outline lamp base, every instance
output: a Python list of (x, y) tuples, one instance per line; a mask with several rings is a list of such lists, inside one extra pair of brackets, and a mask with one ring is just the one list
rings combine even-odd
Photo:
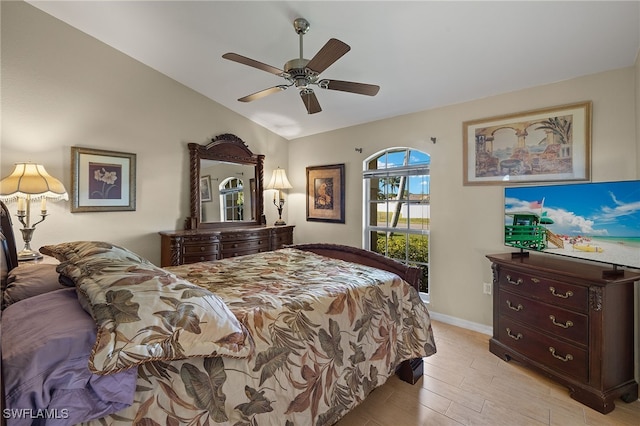
[(42, 259), (43, 255), (38, 252), (33, 251), (33, 250), (24, 249), (18, 253), (17, 256), (18, 261), (25, 261)]
[(280, 219), (278, 219), (274, 224), (274, 226), (282, 226), (286, 225), (285, 221), (284, 221)]

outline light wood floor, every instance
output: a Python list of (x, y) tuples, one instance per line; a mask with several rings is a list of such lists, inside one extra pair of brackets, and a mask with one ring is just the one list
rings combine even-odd
[(373, 391), (365, 401), (341, 420), (336, 426), (481, 425), (499, 426), (544, 425), (570, 426), (577, 425), (640, 425), (640, 400), (628, 404), (618, 399), (614, 411), (604, 415), (579, 403), (568, 396), (568, 390), (512, 361), (508, 363), (489, 352), (488, 345), (489, 336), (438, 322), (432, 321), (438, 353), (425, 359), (424, 376), (413, 386), (403, 382), (393, 375), (382, 387)]

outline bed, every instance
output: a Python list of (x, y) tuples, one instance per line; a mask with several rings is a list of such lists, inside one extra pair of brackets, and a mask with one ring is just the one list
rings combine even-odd
[(42, 247), (41, 251), (58, 259), (59, 265), (17, 265), (14, 258), (15, 246), (6, 209), (2, 204), (3, 259), (4, 265), (2, 335), (4, 419), (9, 425), (35, 424), (138, 425), (333, 425), (391, 375), (398, 373), (402, 379), (413, 384), (421, 375), (422, 359), (436, 352), (428, 311), (417, 293), (420, 271), (365, 250), (330, 244), (296, 245), (272, 252), (161, 269), (131, 251), (106, 242), (75, 241)]

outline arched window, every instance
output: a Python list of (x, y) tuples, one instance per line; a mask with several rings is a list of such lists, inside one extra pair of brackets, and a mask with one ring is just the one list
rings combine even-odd
[(220, 202), (221, 216), (226, 221), (242, 221), (244, 217), (244, 201), (243, 182), (241, 179), (234, 177), (230, 177), (223, 180), (219, 186), (220, 196)]
[(429, 294), (429, 242), (430, 220), (430, 155), (411, 148), (391, 148), (376, 154), (364, 161), (364, 246), (368, 249), (405, 263), (421, 267), (423, 271), (421, 292)]

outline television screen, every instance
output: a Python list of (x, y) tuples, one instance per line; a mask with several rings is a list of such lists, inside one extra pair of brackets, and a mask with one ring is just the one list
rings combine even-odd
[(506, 187), (504, 195), (505, 214), (504, 241), (505, 245), (516, 248), (555, 254), (635, 268), (640, 268), (640, 181), (626, 181), (538, 186), (514, 187)]

